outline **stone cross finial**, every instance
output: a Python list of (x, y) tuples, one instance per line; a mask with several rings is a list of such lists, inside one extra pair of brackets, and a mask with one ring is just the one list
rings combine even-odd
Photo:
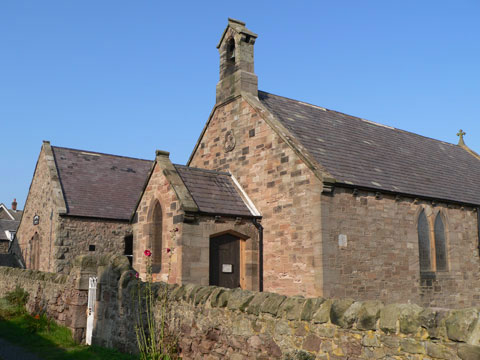
[(463, 138), (464, 135), (466, 135), (466, 131), (465, 133), (461, 128), (457, 134), (458, 137), (459, 135), (459, 140), (458, 145), (465, 145)]

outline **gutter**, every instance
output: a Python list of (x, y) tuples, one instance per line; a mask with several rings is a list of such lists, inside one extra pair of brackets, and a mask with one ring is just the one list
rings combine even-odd
[(258, 219), (253, 217), (252, 222), (257, 229), (259, 234), (259, 291), (263, 293), (263, 226), (256, 220)]

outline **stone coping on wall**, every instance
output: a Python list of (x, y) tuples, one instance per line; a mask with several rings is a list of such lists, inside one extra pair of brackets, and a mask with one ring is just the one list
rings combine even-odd
[(52, 282), (58, 284), (65, 284), (67, 280), (68, 276), (64, 274), (50, 273), (33, 270), (16, 268), (8, 267), (0, 267), (0, 278), (5, 277), (12, 277), (25, 278), (31, 280)]
[(223, 308), (229, 311), (242, 313), (259, 317), (267, 317), (285, 320), (292, 323), (305, 322), (314, 326), (323, 324), (338, 328), (340, 330), (353, 331), (362, 336), (362, 346), (392, 346), (392, 337), (399, 351), (405, 354), (424, 354), (436, 359), (480, 359), (480, 331), (479, 308), (469, 308), (457, 310), (434, 308), (423, 308), (414, 304), (384, 304), (379, 301), (355, 301), (351, 299), (336, 299), (289, 297), (273, 293), (221, 288), (213, 286), (201, 286), (189, 284), (180, 286), (176, 285), (169, 285), (169, 299), (175, 302), (185, 302), (194, 307), (213, 308)]

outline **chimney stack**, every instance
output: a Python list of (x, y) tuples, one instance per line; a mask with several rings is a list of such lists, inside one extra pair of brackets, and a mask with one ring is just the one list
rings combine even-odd
[(11, 206), (12, 210), (15, 211), (17, 210), (17, 205), (16, 198), (14, 198), (14, 199)]

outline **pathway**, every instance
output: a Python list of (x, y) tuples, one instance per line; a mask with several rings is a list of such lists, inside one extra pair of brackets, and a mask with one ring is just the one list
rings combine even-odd
[(0, 339), (0, 359), (5, 360), (42, 360), (39, 357), (27, 351), (22, 348), (12, 344), (1, 338)]

